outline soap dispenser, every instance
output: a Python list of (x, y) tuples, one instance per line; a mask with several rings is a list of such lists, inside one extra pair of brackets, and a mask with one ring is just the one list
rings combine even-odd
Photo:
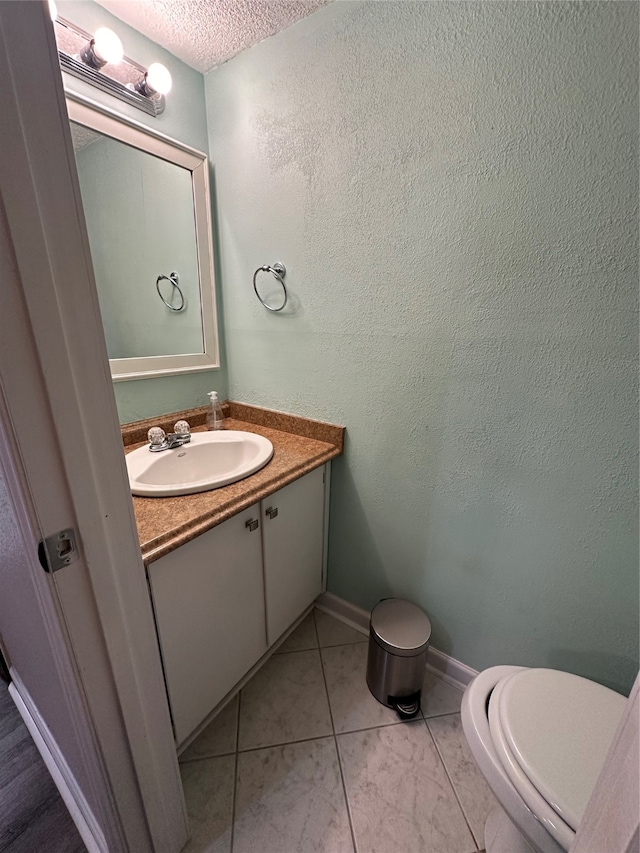
[(222, 408), (218, 398), (217, 392), (213, 391), (208, 393), (210, 404), (206, 419), (206, 425), (208, 430), (217, 430), (223, 428), (223, 417)]

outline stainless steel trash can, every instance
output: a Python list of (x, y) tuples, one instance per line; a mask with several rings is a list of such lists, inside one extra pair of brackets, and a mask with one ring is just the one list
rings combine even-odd
[(406, 600), (390, 598), (380, 601), (371, 611), (367, 671), (367, 683), (372, 694), (381, 703), (396, 710), (403, 719), (416, 716), (420, 709), (420, 698), (425, 672), (426, 657), (431, 635), (431, 624), (425, 613), (417, 606)]

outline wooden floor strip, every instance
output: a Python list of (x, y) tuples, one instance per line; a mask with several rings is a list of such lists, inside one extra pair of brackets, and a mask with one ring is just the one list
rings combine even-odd
[(4, 684), (0, 680), (0, 853), (80, 853), (85, 853), (86, 849), (47, 769)]

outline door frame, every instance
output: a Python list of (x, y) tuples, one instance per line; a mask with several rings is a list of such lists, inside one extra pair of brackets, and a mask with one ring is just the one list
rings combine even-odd
[[(5, 227), (12, 252), (0, 257), (4, 302), (0, 329), (11, 357), (0, 364), (0, 387), (4, 400), (3, 425), (8, 434), (7, 459), (15, 473), (14, 483), (27, 510), (34, 552), (30, 570), (44, 591), (40, 604), (44, 616), (59, 629), (59, 655), (76, 687), (68, 693), (77, 724), (98, 757), (90, 762), (95, 788), (101, 792), (102, 827), (110, 853), (124, 850), (177, 852), (188, 838), (185, 808), (157, 642), (124, 462), (120, 432), (84, 220), (55, 41), (46, 3), (11, 2), (0, 3), (0, 197), (0, 228)], [(43, 572), (34, 558), (37, 540), (67, 526), (76, 528), (79, 559), (42, 582)]]

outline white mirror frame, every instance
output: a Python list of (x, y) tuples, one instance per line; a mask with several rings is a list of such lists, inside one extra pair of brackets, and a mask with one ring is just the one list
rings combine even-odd
[(164, 356), (153, 356), (110, 360), (112, 380), (120, 381), (181, 374), (220, 368), (217, 324), (208, 166), (208, 160), (205, 154), (144, 126), (71, 91), (66, 91), (69, 119), (77, 123), (189, 170), (192, 176), (193, 199), (200, 287), (200, 305), (202, 321), (204, 352)]

